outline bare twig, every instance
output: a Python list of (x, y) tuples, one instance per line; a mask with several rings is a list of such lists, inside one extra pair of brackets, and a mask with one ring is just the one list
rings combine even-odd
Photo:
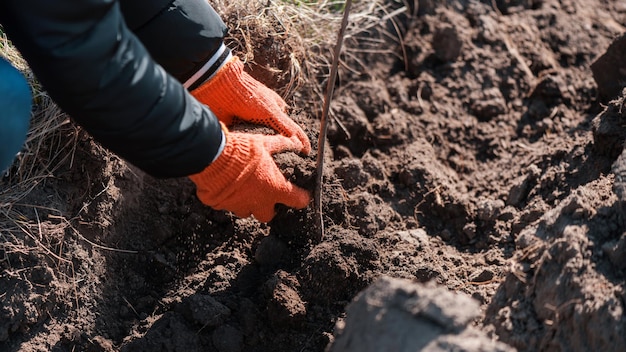
[(126, 297), (122, 295), (121, 297), (123, 300), (127, 305), (134, 313), (136, 316), (136, 317), (140, 318), (141, 317), (140, 315), (130, 302), (128, 301)]
[(314, 196), (315, 216), (317, 235), (317, 240), (321, 242), (324, 237), (324, 228), (322, 210), (322, 204), (321, 197), (322, 193), (323, 173), (325, 144), (328, 126), (328, 114), (331, 100), (334, 89), (342, 43), (344, 38), (344, 34), (348, 21), (349, 14), (352, 1), (346, 0), (343, 17), (337, 39), (334, 51), (334, 55), (330, 75), (328, 81), (326, 94), (321, 118), (321, 122), (318, 143), (318, 151), (316, 169), (317, 175)]

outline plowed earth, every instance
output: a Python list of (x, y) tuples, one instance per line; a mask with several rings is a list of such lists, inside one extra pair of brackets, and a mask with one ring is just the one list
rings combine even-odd
[[(31, 233), (4, 234), (0, 258), (0, 349), (8, 351), (323, 351), (332, 340), (335, 324), (344, 318), (347, 304), (378, 277), (387, 276), (431, 283), (477, 300), (482, 313), (473, 326), (520, 351), (626, 351), (625, 287), (626, 242), (623, 201), (626, 157), (621, 157), (626, 115), (620, 90), (600, 90), (594, 76), (618, 71), (619, 61), (594, 63), (626, 28), (626, 4), (622, 1), (578, 0), (498, 0), (494, 1), (422, 1), (398, 18), (387, 34), (399, 30), (403, 40), (385, 40), (379, 45), (392, 54), (363, 50), (358, 63), (368, 70), (342, 68), (332, 104), (323, 192), (324, 239), (314, 241), (313, 210), (294, 211), (281, 208), (272, 223), (264, 224), (203, 207), (195, 196), (193, 186), (187, 179), (155, 180), (102, 150), (87, 135), (81, 138), (74, 158), (20, 202), (24, 216), (38, 223)], [(316, 153), (309, 156), (283, 154), (275, 156), (287, 178), (312, 190)], [(294, 108), (292, 117), (304, 127), (317, 151), (319, 124), (316, 114)]]

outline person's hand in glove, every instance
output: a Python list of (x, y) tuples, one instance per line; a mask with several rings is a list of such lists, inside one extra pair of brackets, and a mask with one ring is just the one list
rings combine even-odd
[(244, 64), (235, 56), (217, 71), (213, 77), (191, 92), (199, 101), (207, 105), (224, 124), (231, 126), (235, 117), (250, 123), (259, 124), (272, 128), (282, 135), (300, 143), (300, 147), (297, 151), (306, 154), (310, 154), (311, 148), (309, 140), (302, 128), (289, 117), (285, 112), (287, 105), (280, 96), (244, 71)]
[(247, 133), (229, 132), (226, 127), (222, 125), (226, 141), (224, 149), (218, 158), (200, 173), (189, 176), (192, 181), (196, 184), (198, 197), (203, 203), (217, 210), (227, 210), (242, 218), (252, 215), (261, 222), (268, 222), (275, 216), (275, 204), (280, 203), (298, 209), (306, 208), (310, 200), (309, 193), (287, 181), (273, 159), (272, 154), (285, 151), (299, 151), (302, 147), (302, 143), (281, 135), (267, 135)]

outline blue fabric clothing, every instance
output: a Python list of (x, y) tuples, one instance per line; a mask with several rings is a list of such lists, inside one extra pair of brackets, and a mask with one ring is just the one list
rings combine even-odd
[(32, 99), (30, 88), (27, 82), (21, 73), (3, 58), (0, 57), (0, 171), (3, 172), (12, 164), (16, 155), (21, 149), (25, 141), (29, 127), (31, 113)]

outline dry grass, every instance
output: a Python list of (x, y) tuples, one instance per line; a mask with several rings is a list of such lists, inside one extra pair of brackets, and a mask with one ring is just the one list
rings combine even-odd
[(39, 206), (20, 203), (35, 189), (40, 186), (47, 178), (54, 177), (56, 169), (70, 160), (75, 149), (75, 138), (78, 134), (77, 130), (43, 90), (16, 49), (10, 44), (4, 34), (0, 32), (0, 55), (4, 57), (23, 73), (30, 85), (33, 95), (34, 106), (31, 118), (31, 126), (23, 149), (17, 156), (13, 164), (0, 178), (0, 227), (1, 245), (0, 264), (7, 264), (2, 262), (2, 257), (7, 258), (12, 253), (18, 253), (27, 254), (31, 251), (47, 254), (52, 253), (51, 249), (41, 240), (41, 219), (25, 216), (22, 211), (25, 207), (35, 209)]
[[(287, 99), (295, 95), (296, 103), (304, 103), (316, 110), (321, 110), (321, 104), (332, 61), (332, 53), (342, 18), (344, 1), (270, 0), (233, 1), (225, 0), (211, 0), (210, 2), (228, 25), (230, 32), (226, 40), (228, 46), (252, 67), (254, 76), (265, 83)], [(393, 46), (392, 42), (401, 42), (402, 38), (393, 20), (400, 13), (408, 11), (408, 6), (403, 6), (391, 12), (387, 0), (356, 1), (352, 6), (349, 23), (346, 29), (338, 79), (341, 81), (342, 71), (358, 75), (367, 71), (368, 66), (358, 58), (365, 52), (386, 55), (397, 55), (393, 50), (385, 49)], [(269, 76), (258, 70), (254, 71), (254, 66), (261, 66), (266, 71), (271, 71)], [(386, 28), (388, 22), (392, 23), (396, 31), (389, 33)]]
[(28, 200), (29, 195), (35, 190), (43, 188), (47, 179), (55, 177), (59, 167), (70, 163), (76, 147), (76, 138), (79, 134), (78, 130), (61, 111), (48, 95), (44, 92), (25, 62), (14, 47), (10, 43), (0, 30), (0, 55), (4, 57), (23, 73), (30, 85), (33, 96), (33, 106), (30, 129), (22, 151), (17, 156), (12, 165), (4, 174), (0, 175), (0, 267), (2, 271), (1, 279), (13, 286), (20, 282), (28, 287), (32, 286), (31, 273), (41, 267), (53, 267), (58, 280), (55, 285), (59, 297), (76, 297), (75, 288), (75, 277), (73, 263), (63, 251), (64, 246), (65, 228), (64, 224), (56, 224), (41, 218), (40, 213), (61, 213), (57, 210), (47, 208), (37, 202)]

